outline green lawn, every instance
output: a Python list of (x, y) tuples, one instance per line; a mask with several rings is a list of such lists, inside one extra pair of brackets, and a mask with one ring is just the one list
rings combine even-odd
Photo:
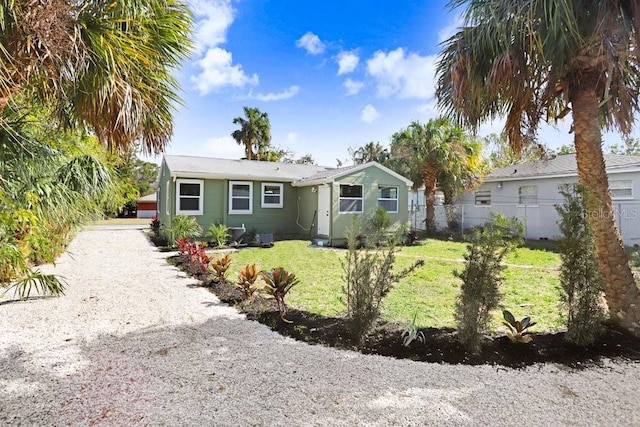
[[(411, 247), (403, 247), (397, 256), (396, 270), (400, 270), (418, 258), (425, 259), (426, 265), (398, 283), (385, 300), (383, 319), (410, 323), (416, 313), (416, 324), (421, 327), (453, 327), (455, 301), (459, 292), (460, 280), (453, 275), (454, 270), (462, 270), (466, 244), (457, 242), (449, 242), (429, 239)], [(230, 270), (229, 280), (235, 280), (239, 268), (249, 263), (256, 263), (260, 269), (270, 269), (279, 265), (296, 274), (300, 279), (300, 284), (293, 288), (286, 300), (289, 306), (328, 316), (343, 315), (342, 292), (342, 261), (345, 250), (322, 248), (311, 248), (308, 241), (280, 241), (272, 248), (246, 248), (232, 255), (233, 264)], [(537, 322), (536, 331), (555, 331), (563, 328), (560, 312), (560, 297), (558, 271), (560, 260), (558, 255), (550, 251), (520, 248), (506, 258), (507, 267), (502, 288), (505, 306), (519, 318), (529, 315)], [(500, 326), (501, 312), (495, 312), (494, 328)]]

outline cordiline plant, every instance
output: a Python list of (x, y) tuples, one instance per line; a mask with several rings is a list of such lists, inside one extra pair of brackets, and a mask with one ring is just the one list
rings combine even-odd
[(512, 342), (519, 343), (530, 343), (533, 339), (533, 335), (525, 330), (537, 324), (536, 322), (532, 321), (530, 317), (525, 317), (521, 320), (517, 320), (513, 314), (508, 310), (503, 310), (503, 323), (508, 329), (507, 335)]
[(214, 271), (215, 275), (215, 280), (223, 284), (226, 280), (226, 275), (229, 268), (231, 264), (231, 258), (229, 254), (225, 254), (225, 255), (221, 257), (216, 259), (210, 264), (210, 268)]
[(238, 274), (238, 280), (236, 284), (238, 286), (242, 289), (247, 299), (252, 299), (254, 293), (256, 289), (255, 284), (260, 274), (260, 272), (255, 264), (248, 264), (241, 268)]
[(261, 271), (260, 274), (265, 283), (265, 287), (261, 289), (266, 293), (271, 295), (275, 300), (282, 320), (287, 321), (284, 317), (286, 313), (287, 309), (285, 302), (285, 298), (289, 291), (299, 282), (294, 273), (287, 272), (283, 267), (277, 267), (269, 271)]

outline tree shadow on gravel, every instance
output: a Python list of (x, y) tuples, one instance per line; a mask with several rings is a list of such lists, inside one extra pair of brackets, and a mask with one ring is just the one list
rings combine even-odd
[(513, 343), (505, 336), (485, 337), (480, 354), (469, 354), (457, 339), (456, 331), (451, 328), (423, 328), (418, 330), (424, 335), (424, 342), (415, 340), (408, 346), (404, 346), (402, 334), (405, 324), (380, 321), (360, 344), (350, 335), (346, 317), (327, 317), (296, 309), (289, 309), (286, 315), (286, 321), (282, 320), (273, 300), (257, 294), (252, 301), (246, 300), (240, 288), (228, 282), (220, 283), (197, 271), (191, 270), (177, 257), (168, 258), (170, 262), (198, 279), (224, 303), (234, 306), (251, 320), (258, 321), (284, 336), (308, 343), (402, 359), (435, 363), (477, 365), (489, 364), (514, 368), (522, 368), (536, 364), (555, 363), (578, 369), (600, 365), (604, 359), (640, 361), (640, 339), (612, 325), (606, 325), (603, 333), (594, 345), (586, 348), (573, 345), (566, 341), (564, 332), (544, 334), (536, 334), (533, 341), (527, 344)]

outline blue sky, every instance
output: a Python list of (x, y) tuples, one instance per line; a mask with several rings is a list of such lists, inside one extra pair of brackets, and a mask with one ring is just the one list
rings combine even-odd
[[(238, 127), (232, 123), (234, 117), (243, 116), (243, 106), (254, 107), (268, 113), (272, 130), (272, 145), (293, 151), (295, 158), (310, 153), (319, 165), (336, 166), (338, 159), (349, 164), (349, 147), (356, 148), (372, 141), (388, 146), (391, 135), (417, 120), (424, 122), (436, 117), (434, 68), (440, 48), (438, 44), (453, 34), (460, 23), (458, 14), (447, 9), (447, 0), (402, 0), (397, 2), (378, 0), (307, 1), (261, 0), (190, 0), (197, 21), (194, 36), (196, 50), (178, 74), (185, 105), (176, 111), (172, 144), (166, 149), (167, 154), (192, 155), (241, 159), (244, 150), (230, 136)], [(572, 141), (569, 118), (556, 129), (545, 127), (539, 134), (541, 141), (553, 149)], [(503, 121), (483, 125), (477, 134), (481, 137), (503, 129)], [(621, 139), (616, 135), (606, 135), (605, 142), (615, 143)]]

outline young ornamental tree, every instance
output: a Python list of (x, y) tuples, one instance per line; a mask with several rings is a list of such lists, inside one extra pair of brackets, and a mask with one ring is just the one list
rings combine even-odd
[(560, 190), (565, 199), (565, 203), (555, 207), (561, 218), (559, 225), (563, 236), (558, 242), (562, 261), (560, 282), (567, 311), (567, 339), (576, 345), (587, 346), (594, 343), (597, 337), (602, 331), (601, 323), (604, 317), (604, 312), (602, 304), (602, 294), (604, 290), (604, 283), (595, 258), (593, 234), (585, 218), (585, 198), (589, 195), (580, 186), (565, 186)]
[(535, 142), (535, 134), (542, 120), (560, 120), (571, 114), (579, 183), (588, 189), (590, 195), (585, 206), (588, 222), (594, 234), (596, 257), (606, 283), (605, 295), (612, 320), (640, 336), (640, 293), (628, 264), (628, 257), (615, 221), (602, 149), (602, 130), (616, 130), (626, 136), (630, 134), (640, 108), (640, 66), (640, 2), (627, 0), (595, 1), (571, 0), (541, 0), (519, 1), (497, 0), (450, 0), (451, 8), (464, 6), (464, 22), (458, 32), (445, 42), (436, 68), (438, 105), (454, 120), (475, 129), (484, 121), (505, 117), (505, 131), (516, 154), (524, 147)]

